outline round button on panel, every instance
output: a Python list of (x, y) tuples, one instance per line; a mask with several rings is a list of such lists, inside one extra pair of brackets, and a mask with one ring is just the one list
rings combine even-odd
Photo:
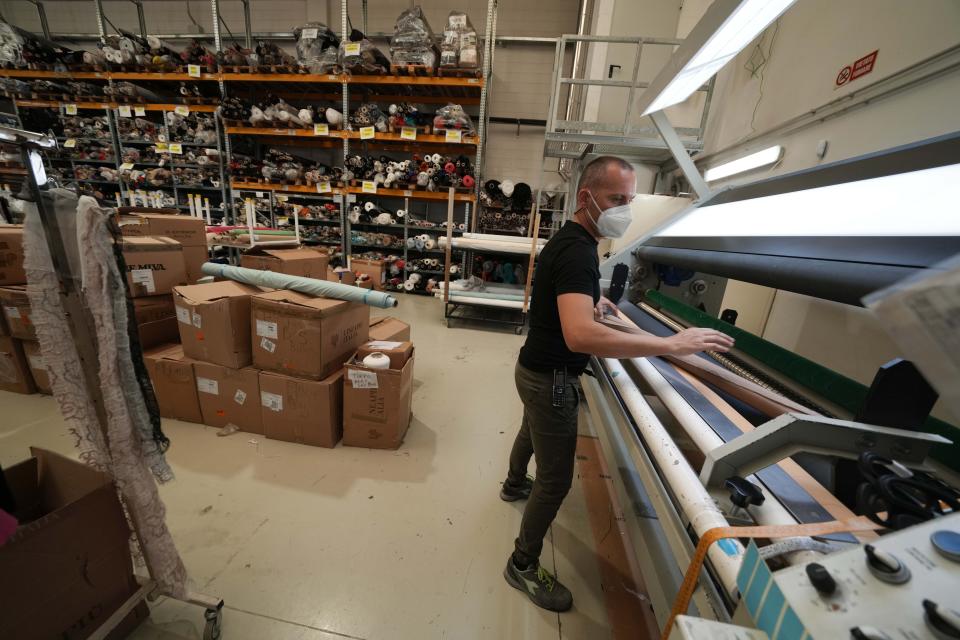
[(960, 533), (948, 530), (939, 530), (930, 535), (930, 540), (936, 551), (946, 558), (954, 562), (960, 562)]

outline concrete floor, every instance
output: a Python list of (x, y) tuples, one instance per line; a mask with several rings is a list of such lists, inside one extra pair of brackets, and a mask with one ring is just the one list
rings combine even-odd
[[(513, 367), (524, 338), (486, 325), (443, 327), (442, 304), (432, 298), (404, 295), (393, 314), (410, 323), (417, 351), (413, 421), (403, 446), (395, 452), (342, 447), (330, 450), (273, 441), (243, 433), (221, 438), (212, 427), (166, 420), (163, 427), (173, 443), (168, 456), (178, 478), (160, 489), (168, 510), (168, 522), (196, 590), (225, 599), (224, 639), (234, 639), (437, 638), (562, 638), (600, 640), (611, 637), (586, 506), (578, 479), (555, 524), (541, 560), (575, 593), (574, 610), (559, 616), (539, 609), (503, 581), (502, 572), (519, 525), (523, 503), (506, 504), (498, 498), (499, 484), (505, 476), (507, 456), (522, 413), (513, 382)], [(70, 454), (75, 450), (52, 397), (0, 393), (0, 403), (5, 419), (0, 426), (0, 464), (7, 465), (27, 457), (30, 444)], [(202, 609), (162, 599), (133, 637), (151, 639), (202, 638)]]

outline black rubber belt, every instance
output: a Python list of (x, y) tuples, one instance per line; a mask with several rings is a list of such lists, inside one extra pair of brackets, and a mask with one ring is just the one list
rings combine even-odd
[[(773, 465), (754, 473), (783, 505), (802, 524), (831, 521), (835, 518), (788, 474), (780, 466)], [(649, 362), (660, 372), (669, 383), (726, 444), (744, 433), (724, 414), (678, 373), (674, 367), (660, 358), (647, 358)], [(623, 302), (618, 307), (645, 330), (663, 337), (673, 335), (673, 331), (629, 302)], [(834, 534), (823, 537), (844, 542), (856, 542), (856, 538), (849, 534)]]

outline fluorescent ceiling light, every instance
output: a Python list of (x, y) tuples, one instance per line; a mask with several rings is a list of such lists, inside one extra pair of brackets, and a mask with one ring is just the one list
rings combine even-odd
[(960, 198), (960, 163), (946, 166), (726, 203), (695, 208), (689, 214), (655, 235), (667, 237), (802, 237), (871, 236), (960, 236), (960, 219), (954, 203)]
[[(684, 101), (714, 75), (795, 2), (795, 0), (741, 0), (715, 30), (709, 31), (709, 25), (718, 19), (718, 15), (709, 11), (688, 36), (688, 40), (701, 39), (704, 43), (691, 55), (690, 50), (682, 45), (675, 55), (681, 55), (688, 58), (681, 68), (656, 95), (643, 112), (644, 116)], [(716, 12), (730, 10), (718, 5)], [(655, 81), (650, 86), (655, 89), (659, 83)], [(708, 33), (701, 33), (706, 28)], [(724, 4), (718, 1), (716, 5)]]
[(777, 145), (708, 169), (704, 173), (704, 178), (707, 182), (714, 181), (776, 163), (780, 160), (783, 150), (782, 146)]

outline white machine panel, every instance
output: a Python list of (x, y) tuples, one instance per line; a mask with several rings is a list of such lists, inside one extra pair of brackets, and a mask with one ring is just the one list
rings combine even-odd
[(684, 615), (679, 615), (676, 619), (668, 640), (769, 640), (768, 635), (763, 631), (701, 618)]

